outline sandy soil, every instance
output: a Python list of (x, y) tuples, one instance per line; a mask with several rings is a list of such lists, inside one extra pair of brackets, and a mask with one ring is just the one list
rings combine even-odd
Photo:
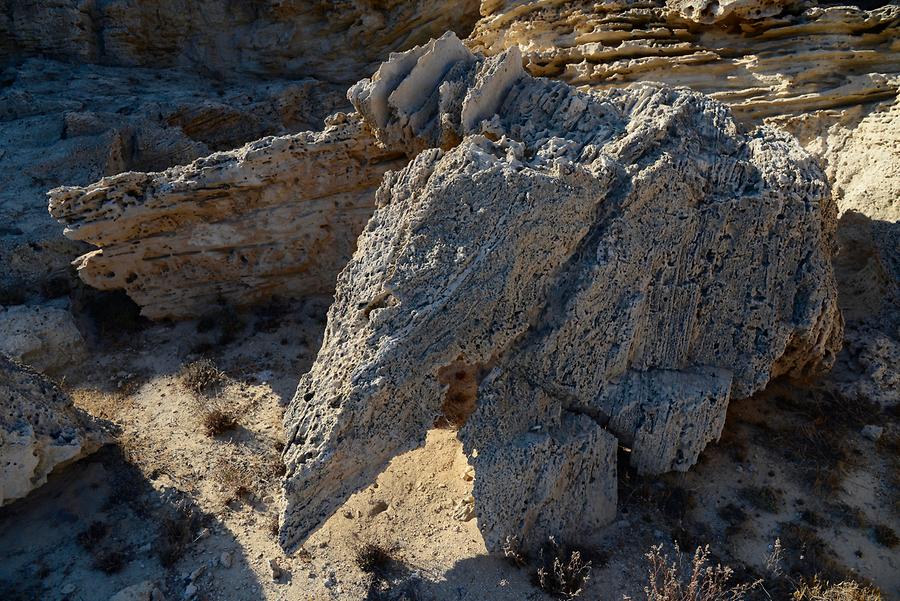
[[(222, 311), (212, 319), (168, 324), (145, 324), (126, 314), (119, 319), (82, 317), (93, 352), (59, 378), (78, 405), (116, 426), (118, 443), (52, 476), (49, 483), (24, 500), (0, 509), (0, 589), (3, 599), (106, 600), (127, 586), (150, 580), (170, 599), (228, 600), (361, 599), (517, 600), (550, 598), (533, 585), (534, 570), (487, 554), (472, 511), (472, 473), (452, 430), (433, 430), (424, 447), (396, 458), (371, 486), (355, 494), (293, 557), (285, 557), (276, 543), (282, 414), (300, 376), (311, 364), (321, 340), (327, 298), (257, 310), (253, 315)], [(722, 441), (710, 447), (692, 472), (644, 479), (627, 470), (627, 453), (622, 452), (619, 517), (615, 523), (576, 542), (594, 565), (583, 599), (642, 598), (646, 575), (645, 552), (656, 543), (689, 549), (708, 544), (714, 558), (735, 567), (735, 580), (767, 579), (754, 595), (781, 599), (792, 581), (818, 572), (834, 580), (851, 577), (878, 585), (888, 598), (900, 598), (900, 550), (888, 534), (900, 531), (898, 413), (850, 404), (821, 390), (803, 390), (776, 383), (756, 398), (733, 403)], [(180, 375), (184, 366), (203, 357), (211, 359), (225, 375), (210, 396), (189, 391)], [(237, 417), (236, 427), (212, 438), (203, 430), (204, 405), (222, 406)], [(391, 555), (373, 573), (362, 570), (356, 553), (367, 544), (378, 545)], [(776, 538), (782, 541), (784, 578), (774, 578), (765, 565)], [(859, 429), (870, 422), (887, 428), (878, 443), (863, 437)]]

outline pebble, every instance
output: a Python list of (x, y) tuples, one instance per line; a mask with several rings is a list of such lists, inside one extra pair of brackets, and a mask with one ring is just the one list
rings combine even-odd
[(68, 595), (74, 592), (75, 592), (76, 588), (75, 586), (71, 584), (66, 584), (68, 585), (64, 585), (61, 589), (61, 593), (64, 595)]
[(278, 581), (281, 577), (283, 575), (283, 571), (278, 562), (277, 558), (270, 558), (268, 561), (272, 576), (272, 581)]
[(184, 589), (183, 599), (189, 599), (193, 597), (197, 594), (198, 589), (195, 584), (190, 584)]
[(231, 568), (233, 559), (231, 553), (227, 552), (222, 552), (219, 559), (221, 565), (226, 568)]
[(382, 500), (379, 500), (374, 502), (369, 510), (368, 515), (369, 517), (373, 517), (387, 510), (388, 508), (388, 503)]
[(864, 437), (874, 442), (879, 440), (884, 432), (884, 428), (880, 426), (870, 424), (862, 427), (861, 433)]
[(327, 578), (324, 583), (327, 588), (332, 588), (337, 585), (337, 581), (336, 576), (334, 572), (330, 572)]
[(189, 582), (193, 582), (202, 575), (205, 569), (205, 566), (200, 566), (192, 572), (189, 576)]

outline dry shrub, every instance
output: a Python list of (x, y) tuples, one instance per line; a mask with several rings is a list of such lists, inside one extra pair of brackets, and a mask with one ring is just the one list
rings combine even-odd
[(810, 582), (802, 582), (792, 596), (792, 601), (883, 601), (882, 593), (876, 589), (864, 586), (852, 581), (847, 581), (832, 585), (815, 578)]
[(193, 362), (183, 367), (179, 375), (180, 382), (186, 389), (193, 393), (200, 420), (206, 435), (210, 437), (218, 436), (238, 426), (237, 416), (229, 409), (221, 399), (211, 396), (221, 392), (227, 383), (229, 378), (209, 359), (202, 359)]
[(669, 557), (662, 550), (662, 545), (653, 546), (646, 556), (649, 564), (648, 571), (648, 585), (644, 588), (648, 601), (739, 601), (744, 599), (759, 583), (730, 584), (733, 573), (731, 568), (718, 564), (710, 565), (709, 546), (697, 547), (689, 566), (684, 561), (685, 555), (675, 546), (676, 560), (670, 563)]
[(356, 564), (363, 572), (379, 574), (386, 572), (394, 561), (391, 551), (384, 546), (374, 543), (365, 543), (356, 549), (354, 555), (354, 560)]
[(549, 594), (562, 599), (572, 599), (580, 596), (590, 577), (592, 567), (590, 561), (584, 561), (582, 554), (579, 550), (571, 550), (565, 549), (558, 544), (552, 536), (540, 552), (540, 565), (536, 573), (536, 582), (540, 589)]
[(179, 380), (184, 387), (196, 395), (206, 395), (219, 390), (224, 386), (227, 381), (227, 377), (209, 358), (205, 358), (190, 363), (184, 366), (179, 373)]

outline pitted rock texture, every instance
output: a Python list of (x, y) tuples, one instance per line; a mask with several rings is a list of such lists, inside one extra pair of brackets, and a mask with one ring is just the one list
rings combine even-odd
[(100, 289), (124, 289), (142, 308), (143, 314), (151, 318), (176, 317), (203, 314), (222, 301), (235, 305), (253, 304), (275, 296), (331, 294), (336, 276), (353, 252), (357, 236), (372, 214), (375, 190), (385, 170), (405, 163), (400, 152), (383, 150), (365, 131), (357, 118), (337, 114), (323, 132), (265, 138), (230, 152), (217, 153), (183, 166), (156, 173), (125, 172), (85, 187), (62, 187), (50, 192), (50, 213), (66, 225), (66, 236), (102, 247), (79, 258), (76, 266), (83, 281)]
[(790, 114), (863, 103), (893, 97), (900, 86), (900, 6), (892, 3), (869, 11), (850, 6), (821, 7), (812, 2), (785, 0), (670, 0), (628, 1), (484, 0), (481, 9), (482, 17), (466, 43), (474, 50), (493, 55), (513, 46), (521, 46), (528, 71), (533, 75), (559, 78), (573, 85), (601, 89), (626, 86), (636, 82), (647, 81), (689, 86), (729, 105), (737, 119), (748, 122), (768, 116)]
[(0, 354), (0, 506), (28, 495), (30, 491), (46, 482), (47, 477), (53, 470), (93, 452), (108, 440), (108, 435), (101, 425), (86, 414), (72, 406), (72, 402), (50, 380), (26, 367)]
[(515, 537), (524, 548), (534, 548), (551, 535), (572, 537), (612, 519), (616, 500), (615, 452), (619, 441), (631, 444), (633, 464), (644, 473), (687, 469), (707, 443), (720, 435), (729, 398), (750, 396), (777, 375), (805, 378), (831, 365), (841, 339), (841, 324), (830, 260), (834, 210), (823, 172), (790, 136), (767, 128), (741, 135), (727, 108), (701, 94), (654, 85), (584, 94), (563, 83), (527, 76), (515, 47), (489, 59), (467, 53), (451, 35), (393, 57), (370, 79), (353, 86), (348, 97), (384, 145), (416, 155), (402, 171), (387, 173), (376, 197), (376, 212), (361, 235), (353, 258), (340, 275), (319, 358), (303, 379), (284, 419), (287, 431), (285, 495), (281, 543), (293, 550), (352, 493), (370, 482), (392, 456), (420, 444), (434, 423), (455, 424), (475, 471), (475, 509), (489, 550), (498, 550), (507, 536)]
[(84, 340), (68, 307), (64, 305), (56, 306), (47, 304), (38, 306), (20, 305), (6, 307), (0, 306), (0, 354), (4, 354), (43, 372), (55, 370), (79, 359), (84, 350)]

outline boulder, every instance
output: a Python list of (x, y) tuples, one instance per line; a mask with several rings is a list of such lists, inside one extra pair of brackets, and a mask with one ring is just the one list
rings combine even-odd
[(40, 371), (50, 371), (60, 368), (77, 359), (84, 350), (84, 341), (68, 308), (64, 306), (42, 305), (18, 305), (6, 307), (0, 306), (0, 353), (5, 354)]
[(47, 378), (0, 354), (0, 506), (28, 495), (30, 491), (44, 484), (51, 472), (93, 452), (109, 440), (108, 434), (102, 425), (82, 411), (72, 406), (72, 401)]
[(749, 397), (777, 375), (803, 379), (830, 367), (840, 343), (842, 329), (830, 259), (835, 218), (827, 181), (817, 164), (790, 136), (765, 127), (742, 134), (726, 107), (699, 93), (652, 84), (591, 94), (526, 74), (516, 47), (487, 59), (469, 52), (451, 35), (390, 58), (372, 78), (355, 84), (347, 96), (383, 146), (415, 156), (403, 170), (387, 173), (376, 195), (376, 210), (359, 239), (352, 260), (340, 274), (322, 348), (287, 411), (282, 546), (293, 551), (352, 493), (371, 482), (393, 456), (422, 444), (428, 429), (439, 423), (456, 426), (475, 473), (475, 512), (489, 550), (499, 550), (509, 536), (533, 550), (553, 534), (569, 540), (610, 521), (616, 512), (616, 448), (628, 446), (633, 466), (643, 474), (688, 469), (708, 442), (719, 438), (729, 399)]

